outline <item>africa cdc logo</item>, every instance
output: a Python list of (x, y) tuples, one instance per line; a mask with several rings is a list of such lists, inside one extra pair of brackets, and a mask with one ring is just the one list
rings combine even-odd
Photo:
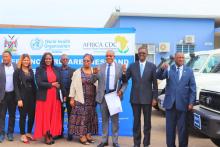
[(36, 39), (32, 39), (30, 43), (32, 49), (34, 50), (38, 50), (42, 48), (44, 43), (44, 41), (38, 38), (34, 38)]
[(121, 53), (127, 53), (129, 50), (128, 45), (127, 47), (128, 41), (124, 36), (116, 36), (115, 38), (115, 42), (119, 44), (118, 52), (119, 51)]

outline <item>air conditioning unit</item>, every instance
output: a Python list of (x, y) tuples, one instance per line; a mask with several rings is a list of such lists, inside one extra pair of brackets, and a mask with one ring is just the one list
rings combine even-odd
[(162, 52), (169, 52), (170, 50), (170, 43), (168, 42), (162, 42), (160, 43), (159, 44), (159, 50), (157, 51)]
[(193, 35), (186, 35), (184, 39), (184, 42), (187, 44), (194, 44), (195, 42), (195, 36)]

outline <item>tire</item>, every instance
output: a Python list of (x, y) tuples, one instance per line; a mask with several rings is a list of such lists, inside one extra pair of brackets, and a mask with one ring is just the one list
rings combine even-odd
[(216, 145), (219, 147), (220, 147), (220, 139), (212, 138), (211, 137), (211, 141)]

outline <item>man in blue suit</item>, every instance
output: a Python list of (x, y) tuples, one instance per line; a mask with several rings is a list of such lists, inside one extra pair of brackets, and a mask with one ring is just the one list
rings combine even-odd
[(187, 111), (191, 111), (193, 109), (193, 105), (195, 101), (196, 95), (196, 85), (194, 75), (192, 69), (188, 67), (184, 66), (184, 54), (179, 52), (178, 51), (175, 55), (175, 64), (168, 68), (168, 64), (164, 63), (161, 68), (157, 72), (157, 78), (161, 80), (166, 79), (167, 81), (166, 89), (165, 94), (164, 107), (166, 110), (166, 142), (168, 147), (175, 147), (176, 126), (177, 126), (178, 132), (179, 143), (179, 147), (186, 147), (188, 146), (188, 142), (187, 119)]

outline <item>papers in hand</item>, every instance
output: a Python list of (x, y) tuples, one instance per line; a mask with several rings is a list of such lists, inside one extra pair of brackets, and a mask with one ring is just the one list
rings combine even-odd
[(111, 116), (120, 112), (122, 112), (122, 107), (120, 97), (118, 96), (116, 91), (112, 92), (107, 94), (105, 94), (105, 98), (108, 108), (109, 112)]
[(59, 90), (60, 100), (62, 104), (64, 102), (63, 97), (61, 90)]

